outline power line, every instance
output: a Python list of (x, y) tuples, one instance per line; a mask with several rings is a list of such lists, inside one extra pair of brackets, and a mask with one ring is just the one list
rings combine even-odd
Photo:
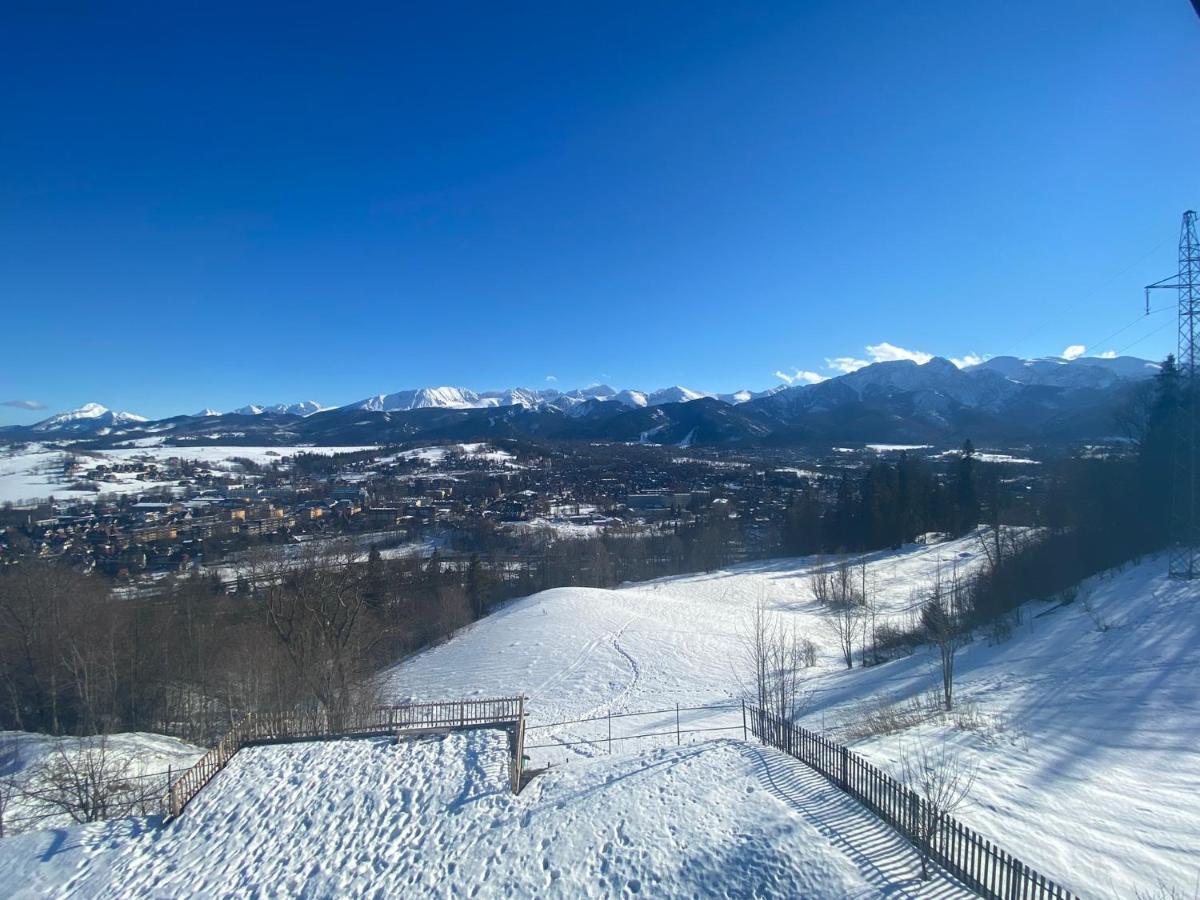
[[(1148, 259), (1169, 242), (1169, 237), (1157, 242), (1151, 249), (1083, 295), (1063, 306), (1057, 307), (1058, 314), (1075, 311), (1081, 305), (1094, 297), (1117, 280)], [(1015, 351), (1028, 341), (1032, 337), (1045, 330), (1046, 326), (1050, 324), (1052, 320), (1049, 316), (1031, 328), (1015, 342), (1010, 345), (1009, 352), (1003, 355), (1015, 355)]]

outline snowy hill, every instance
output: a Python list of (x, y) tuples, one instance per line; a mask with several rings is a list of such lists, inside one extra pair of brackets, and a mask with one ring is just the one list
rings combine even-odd
[[(983, 633), (961, 653), (957, 669), (961, 715), (922, 714), (918, 723), (896, 735), (860, 739), (854, 748), (882, 766), (896, 767), (902, 751), (920, 738), (945, 739), (981, 769), (974, 799), (958, 816), (1036, 868), (1088, 897), (1127, 898), (1161, 880), (1189, 891), (1200, 873), (1194, 850), (1200, 846), (1200, 811), (1179, 801), (1200, 786), (1200, 754), (1194, 750), (1200, 712), (1195, 680), (1200, 669), (1200, 610), (1188, 585), (1166, 579), (1163, 559), (1148, 559), (1138, 567), (1087, 582), (1073, 604), (1033, 603), (1023, 609), (1023, 624), (994, 647)], [(496, 685), (527, 692), (538, 742), (594, 741), (580, 746), (533, 751), (534, 764), (591, 758), (604, 754), (606, 721), (538, 728), (539, 723), (726, 700), (743, 692), (737, 666), (750, 611), (760, 597), (783, 622), (822, 644), (822, 657), (808, 684), (814, 696), (802, 724), (848, 738), (851, 724), (880, 707), (917, 705), (938, 683), (930, 651), (873, 668), (844, 670), (809, 586), (809, 576), (824, 560), (782, 560), (741, 566), (726, 572), (668, 579), (611, 590), (563, 588), (528, 597), (394, 670), (389, 680), (394, 697), (435, 696), (439, 691), (488, 693)], [(902, 622), (912, 614), (939, 568), (967, 570), (984, 559), (977, 539), (968, 539), (869, 557), (866, 577), (879, 597), (881, 619)], [(730, 725), (729, 712), (684, 712), (684, 728)], [(613, 726), (671, 731), (675, 717), (667, 715)]]
[[(641, 891), (657, 896), (709, 894), (717, 883), (736, 896), (957, 896), (950, 883), (918, 884), (913, 852), (876, 819), (803, 766), (767, 748), (741, 743), (739, 711), (688, 709), (740, 696), (742, 640), (755, 603), (821, 645), (803, 723), (847, 740), (864, 756), (892, 770), (917, 741), (945, 743), (979, 768), (975, 789), (957, 817), (1085, 897), (1131, 898), (1140, 891), (1191, 890), (1197, 879), (1200, 815), (1191, 801), (1200, 782), (1200, 755), (1194, 750), (1200, 706), (1194, 684), (1200, 667), (1200, 612), (1189, 584), (1167, 580), (1162, 558), (1088, 580), (1073, 601), (1030, 602), (1010, 634), (980, 634), (959, 654), (956, 713), (940, 713), (922, 701), (938, 682), (932, 657), (926, 650), (876, 667), (844, 670), (810, 588), (809, 575), (836, 559), (762, 561), (715, 573), (657, 580), (612, 590), (561, 588), (524, 598), (388, 672), (383, 683), (392, 699), (527, 693), (531, 765), (555, 764), (515, 799), (505, 790), (503, 738), (481, 734), (395, 745), (388, 741), (325, 742), (244, 750), (169, 830), (160, 833), (132, 819), (74, 829), (58, 850), (54, 833), (0, 841), (0, 865), (15, 875), (0, 884), (0, 894), (66, 884), (85, 896), (251, 893), (271, 885), (288, 893), (426, 892), (433, 883), (494, 895), (603, 896)], [(978, 535), (861, 558), (884, 621), (904, 622), (940, 570), (967, 570), (983, 561)], [(865, 718), (889, 708), (897, 729), (862, 729)], [(612, 718), (613, 752), (607, 752), (607, 715), (664, 709), (664, 714)], [(674, 746), (676, 715), (683, 726), (683, 746)]]

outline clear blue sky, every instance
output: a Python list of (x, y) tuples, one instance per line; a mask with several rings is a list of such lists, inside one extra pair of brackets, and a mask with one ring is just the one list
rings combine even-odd
[[(93, 401), (154, 416), (308, 397), (330, 405), (421, 384), (569, 386), (604, 380), (621, 387), (765, 388), (798, 369), (828, 375), (827, 358), (868, 359), (867, 344), (946, 355), (1055, 355), (1071, 344), (1160, 358), (1174, 344), (1166, 313), (1103, 340), (1138, 316), (1142, 284), (1173, 272), (1179, 213), (1200, 203), (1200, 21), (1187, 1), (894, 2), (439, 4), (77, 4), (10, 4), (0, 41), (0, 215), (1, 400), (34, 400), (55, 411)], [(0, 423), (28, 422), (46, 414), (0, 406)]]

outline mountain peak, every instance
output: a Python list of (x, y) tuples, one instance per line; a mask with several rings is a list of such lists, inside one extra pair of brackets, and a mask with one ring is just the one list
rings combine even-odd
[(111, 410), (99, 403), (89, 402), (73, 410), (53, 415), (31, 427), (36, 431), (77, 431), (94, 430), (106, 427), (147, 421), (146, 417), (126, 412)]

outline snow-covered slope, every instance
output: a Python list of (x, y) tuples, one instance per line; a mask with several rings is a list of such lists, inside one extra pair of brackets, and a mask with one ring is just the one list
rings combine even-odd
[[(659, 708), (679, 701), (684, 707), (741, 697), (740, 642), (758, 599), (824, 645), (824, 664), (833, 669), (837, 651), (822, 630), (826, 614), (811, 594), (810, 573), (837, 560), (809, 558), (766, 561), (739, 566), (732, 570), (631, 584), (616, 590), (559, 587), (517, 601), (446, 642), (396, 667), (388, 674), (388, 689), (395, 699), (465, 695), (487, 696), (524, 692), (530, 699), (531, 723), (536, 724), (605, 713)], [(919, 604), (919, 593), (931, 584), (939, 568), (967, 570), (985, 558), (975, 536), (951, 542), (866, 555), (867, 577), (878, 595), (880, 621), (905, 622)], [(563, 738), (579, 737), (579, 729), (565, 729)], [(548, 758), (567, 758), (562, 754), (542, 755)]]
[[(992, 644), (984, 634), (962, 651), (956, 665), (959, 713), (938, 717), (901, 733), (861, 740), (855, 749), (894, 770), (917, 743), (950, 742), (962, 758), (979, 766), (973, 800), (960, 816), (1040, 870), (1056, 875), (1085, 896), (1113, 898), (1191, 896), (1200, 880), (1200, 811), (1192, 800), (1200, 789), (1200, 594), (1194, 584), (1167, 578), (1165, 556), (1085, 581), (1073, 604), (1035, 603), (1023, 608), (1023, 621), (1008, 639)], [(806, 723), (812, 727), (859, 719), (865, 708), (880, 704), (908, 705), (931, 689), (932, 654), (920, 654), (876, 669), (834, 673), (824, 678)]]
[(170, 773), (177, 773), (194, 764), (204, 754), (204, 749), (172, 737), (148, 733), (127, 733), (79, 738), (24, 732), (0, 732), (0, 777), (5, 783), (20, 785), (22, 789), (14, 792), (3, 808), (5, 834), (64, 827), (73, 824), (71, 816), (45, 799), (49, 786), (44, 767), (70, 763), (78, 765), (83, 758), (106, 774), (107, 780), (125, 779), (130, 795), (157, 797), (165, 791)]
[(190, 805), (181, 818), (160, 832), (140, 820), (126, 820), (0, 841), (0, 896), (167, 897), (185, 896), (424, 897), (746, 897), (863, 898), (890, 895), (945, 898), (969, 896), (943, 879), (920, 884), (916, 856), (894, 834), (802, 766), (774, 751), (730, 741), (611, 757), (555, 770), (537, 777), (518, 798), (510, 795), (506, 775), (506, 738), (496, 731), (396, 742), (387, 738), (245, 748)]
[[(959, 817), (1038, 869), (1086, 896), (1124, 898), (1164, 881), (1190, 891), (1200, 873), (1200, 809), (1181, 800), (1200, 788), (1200, 693), (1200, 608), (1192, 586), (1164, 578), (1165, 561), (1153, 558), (1133, 569), (1089, 582), (1070, 607), (1035, 602), (1024, 609), (1024, 622), (1008, 640), (991, 647), (983, 634), (959, 656), (957, 690), (964, 712), (961, 716), (926, 716), (926, 723), (897, 737), (861, 741), (857, 748), (880, 764), (892, 765), (919, 735), (948, 740), (981, 768), (974, 798)], [(732, 571), (631, 585), (617, 590), (562, 588), (521, 600), (449, 641), (395, 668), (389, 686), (395, 698), (465, 692), (482, 695), (523, 691), (530, 697), (531, 731), (540, 743), (593, 741), (576, 747), (531, 750), (535, 763), (592, 757), (605, 752), (607, 721), (544, 727), (557, 721), (681, 705), (684, 728), (737, 725), (737, 713), (685, 709), (739, 696), (739, 660), (751, 610), (760, 597), (780, 620), (821, 644), (821, 659), (809, 682), (813, 698), (804, 724), (837, 733), (879, 704), (908, 704), (938, 687), (935, 659), (927, 650), (883, 666), (845, 671), (809, 588), (809, 575), (828, 560), (782, 560), (736, 567)], [(871, 557), (865, 577), (879, 599), (882, 620), (904, 621), (915, 609), (938, 571), (980, 565), (984, 556), (976, 537)], [(613, 721), (615, 737), (675, 728), (674, 713)]]

